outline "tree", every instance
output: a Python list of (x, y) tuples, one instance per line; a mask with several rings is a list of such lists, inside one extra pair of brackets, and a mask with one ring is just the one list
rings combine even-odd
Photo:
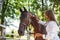
[[(4, 1), (3, 4), (1, 14), (1, 24), (3, 24), (4, 23), (5, 11), (7, 8), (8, 0)], [(6, 3), (6, 4), (5, 5), (5, 3)]]

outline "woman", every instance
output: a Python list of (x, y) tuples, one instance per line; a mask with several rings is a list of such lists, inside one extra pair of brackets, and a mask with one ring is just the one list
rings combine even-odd
[(54, 16), (54, 12), (52, 10), (48, 10), (45, 12), (45, 16), (47, 20), (47, 22), (46, 23), (42, 21), (39, 21), (39, 23), (46, 26), (47, 35), (38, 33), (36, 35), (37, 37), (42, 36), (44, 38), (42, 39), (51, 40), (60, 40), (58, 36), (58, 34), (59, 28)]

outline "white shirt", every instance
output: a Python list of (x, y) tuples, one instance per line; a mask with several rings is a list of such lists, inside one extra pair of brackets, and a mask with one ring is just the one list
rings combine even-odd
[(47, 34), (46, 37), (44, 33), (43, 37), (44, 39), (49, 40), (60, 40), (58, 36), (58, 34), (59, 28), (56, 22), (54, 21), (50, 21), (46, 23), (41, 21), (39, 21), (39, 23), (45, 25), (46, 27)]

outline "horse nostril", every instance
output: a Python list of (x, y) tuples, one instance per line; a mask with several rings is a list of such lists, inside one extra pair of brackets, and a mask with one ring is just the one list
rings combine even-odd
[(22, 34), (23, 34), (23, 31), (22, 30), (18, 31)]
[(25, 34), (23, 32), (23, 31), (18, 30), (18, 34), (21, 35)]
[(19, 32), (24, 33), (22, 31)]

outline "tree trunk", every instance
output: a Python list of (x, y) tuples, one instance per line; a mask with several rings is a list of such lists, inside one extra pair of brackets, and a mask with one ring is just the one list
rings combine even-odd
[(5, 24), (4, 23), (5, 12), (7, 8), (8, 0), (5, 0), (3, 3), (2, 7), (1, 16), (1, 24)]
[(44, 10), (44, 6), (43, 8), (44, 4), (44, 0), (42, 0), (42, 17), (43, 17), (42, 20), (44, 20), (44, 15), (43, 15), (44, 11), (43, 13)]

